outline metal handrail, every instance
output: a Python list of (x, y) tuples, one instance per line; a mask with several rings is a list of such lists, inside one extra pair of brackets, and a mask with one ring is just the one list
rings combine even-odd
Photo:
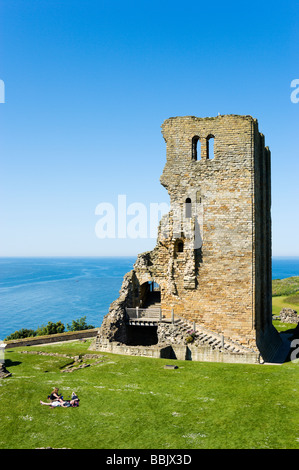
[(157, 318), (162, 321), (162, 312), (160, 307), (152, 307), (144, 308), (136, 307), (134, 308), (127, 308), (125, 309), (127, 317), (130, 319), (151, 318)]

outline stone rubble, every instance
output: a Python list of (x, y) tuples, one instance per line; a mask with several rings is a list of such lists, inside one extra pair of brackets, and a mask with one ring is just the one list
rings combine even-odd
[(299, 316), (297, 315), (297, 311), (294, 310), (290, 308), (283, 308), (280, 312), (279, 317), (280, 321), (284, 323), (299, 323)]

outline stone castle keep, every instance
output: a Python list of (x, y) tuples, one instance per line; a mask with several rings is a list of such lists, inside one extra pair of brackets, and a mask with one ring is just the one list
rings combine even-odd
[[(139, 255), (132, 271), (125, 275), (118, 300), (112, 303), (91, 349), (131, 354), (184, 359), (232, 362), (247, 362), (270, 361), (280, 347), (281, 339), (272, 324), (271, 212), (270, 150), (265, 145), (264, 136), (259, 132), (257, 120), (249, 116), (225, 115), (212, 118), (199, 118), (191, 116), (170, 118), (162, 124), (162, 131), (167, 147), (167, 160), (160, 180), (170, 195), (170, 211), (160, 221), (156, 246), (153, 250)], [(190, 329), (196, 332), (190, 339)]]

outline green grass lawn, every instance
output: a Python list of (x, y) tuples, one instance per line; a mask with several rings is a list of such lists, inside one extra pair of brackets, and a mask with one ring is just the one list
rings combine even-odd
[(272, 281), (272, 295), (275, 296), (289, 296), (298, 292), (299, 292), (299, 276), (288, 277), (290, 278), (280, 279), (276, 279)]
[[(299, 312), (299, 301), (297, 304), (297, 296), (295, 295), (281, 295), (283, 296), (278, 296), (272, 297), (272, 314), (275, 315), (279, 315), (280, 311), (284, 308), (290, 308)], [(274, 320), (273, 323), (275, 327), (278, 331), (285, 331), (296, 327), (298, 325), (294, 324), (291, 324), (283, 323), (277, 320)]]
[(288, 299), (290, 298), (287, 296), (278, 296), (272, 298), (272, 314), (275, 315), (279, 315), (280, 311), (284, 308), (290, 308), (295, 310), (299, 312), (299, 307), (298, 303), (290, 302)]
[[(299, 401), (298, 364), (289, 362), (282, 365), (250, 365), (192, 362), (124, 356), (99, 353), (102, 362), (83, 369), (63, 374), (60, 369), (70, 362), (67, 358), (33, 355), (20, 353), (24, 348), (6, 349), (6, 366), (13, 376), (0, 380), (0, 449), (27, 449), (43, 447), (82, 449), (288, 449), (299, 449)], [(66, 399), (73, 391), (77, 392), (81, 400), (79, 408), (53, 408), (40, 405), (39, 400), (45, 400), (54, 386), (58, 386)], [(64, 353), (74, 355), (88, 353), (88, 342), (72, 342), (27, 348), (31, 350)], [(179, 366), (176, 370), (164, 369), (164, 365), (172, 363)]]

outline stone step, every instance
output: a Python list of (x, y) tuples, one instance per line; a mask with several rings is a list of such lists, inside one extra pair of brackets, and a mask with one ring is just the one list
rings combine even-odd
[(200, 333), (198, 336), (199, 339), (201, 339), (205, 337), (207, 335), (204, 333)]
[(153, 307), (157, 308), (161, 308), (161, 303), (157, 302), (153, 302), (153, 303), (146, 304), (142, 307), (140, 308), (144, 308), (144, 309)]
[(212, 346), (213, 346), (216, 340), (214, 339), (216, 338), (210, 337), (209, 341), (208, 342), (209, 345)]
[[(201, 345), (207, 345), (215, 349), (216, 348), (223, 352), (223, 351), (227, 351), (231, 353), (238, 353), (242, 352), (242, 348), (235, 345), (228, 341), (224, 339), (224, 344), (220, 337), (213, 334), (205, 331), (201, 331), (200, 327), (196, 326), (197, 340)], [(175, 319), (174, 323), (177, 328), (183, 333), (182, 338), (184, 338), (184, 334), (193, 327), (182, 319)]]
[(200, 339), (201, 342), (206, 342), (208, 340), (209, 336), (207, 334), (203, 334)]

